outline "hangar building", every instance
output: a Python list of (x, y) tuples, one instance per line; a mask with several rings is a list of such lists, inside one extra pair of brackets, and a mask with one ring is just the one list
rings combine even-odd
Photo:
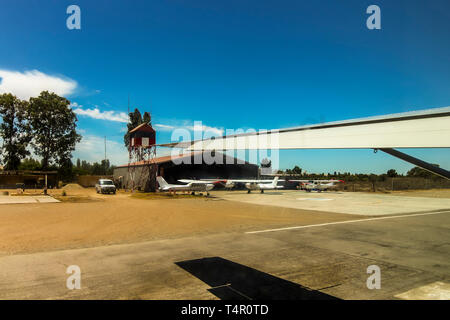
[[(258, 166), (242, 160), (217, 152), (213, 154), (206, 152), (211, 158), (223, 160), (210, 164), (205, 161), (204, 153), (200, 152), (195, 152), (176, 156), (169, 156), (154, 158), (153, 161), (156, 166), (156, 174), (162, 176), (169, 183), (180, 183), (176, 180), (183, 179), (214, 179), (218, 178), (229, 179), (256, 179), (258, 176)], [(124, 188), (131, 188), (134, 182), (134, 188), (143, 188), (143, 183), (145, 180), (145, 175), (148, 175), (148, 163), (138, 162), (135, 163), (119, 166), (114, 169), (114, 179), (118, 186)]]

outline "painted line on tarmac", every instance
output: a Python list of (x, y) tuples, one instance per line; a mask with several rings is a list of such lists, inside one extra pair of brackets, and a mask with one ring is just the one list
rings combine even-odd
[(381, 217), (362, 219), (343, 221), (318, 224), (299, 226), (281, 228), (273, 229), (269, 229), (256, 231), (244, 232), (247, 234), (253, 234), (269, 232), (282, 231), (286, 230), (303, 229), (308, 228), (325, 226), (343, 224), (362, 222), (380, 220), (411, 217), (420, 216), (433, 215), (445, 213), (450, 213), (450, 210), (445, 211), (441, 211), (422, 213), (403, 215), (391, 216)]

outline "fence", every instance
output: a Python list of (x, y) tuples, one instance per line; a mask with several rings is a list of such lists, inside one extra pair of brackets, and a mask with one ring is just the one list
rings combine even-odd
[(395, 178), (387, 178), (383, 181), (375, 181), (373, 182), (369, 181), (347, 182), (339, 187), (341, 190), (350, 191), (391, 191), (410, 190), (439, 189), (450, 188), (450, 180), (442, 179), (416, 178), (408, 177), (399, 177)]

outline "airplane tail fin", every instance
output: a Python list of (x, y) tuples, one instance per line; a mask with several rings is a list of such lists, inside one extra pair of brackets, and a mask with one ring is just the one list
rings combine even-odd
[(158, 183), (161, 188), (163, 188), (169, 186), (169, 185), (162, 176), (157, 176), (156, 178)]
[(278, 182), (279, 177), (277, 176), (276, 176), (273, 181), (272, 184), (272, 186), (276, 187)]

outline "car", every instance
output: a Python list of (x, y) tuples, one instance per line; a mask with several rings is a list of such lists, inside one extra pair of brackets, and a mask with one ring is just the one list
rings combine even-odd
[(99, 193), (103, 193), (101, 194), (107, 193), (111, 193), (115, 194), (116, 192), (116, 186), (115, 186), (113, 181), (109, 179), (99, 179), (96, 185), (95, 184), (96, 192)]

